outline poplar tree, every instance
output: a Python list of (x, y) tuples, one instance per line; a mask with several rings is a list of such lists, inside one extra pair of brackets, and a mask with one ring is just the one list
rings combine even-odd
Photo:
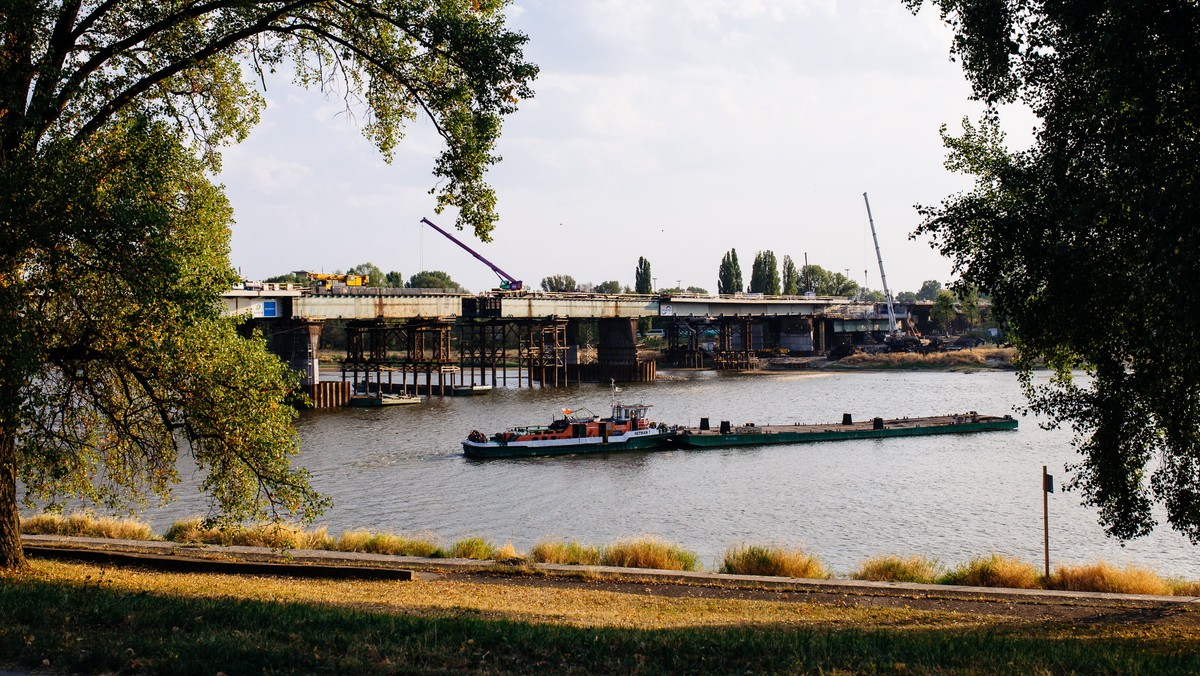
[(780, 289), (780, 281), (776, 259), (774, 253), (770, 250), (757, 253), (753, 264), (750, 285), (750, 292), (761, 293), (768, 295), (779, 295)]
[(800, 294), (800, 277), (799, 272), (794, 262), (789, 256), (785, 255), (783, 259), (782, 270), (782, 294), (792, 296)]
[(718, 277), (718, 294), (732, 294), (741, 292), (743, 288), (743, 278), (735, 249), (731, 249), (723, 258), (719, 268)]
[(653, 293), (653, 285), (651, 273), (651, 267), (649, 261), (643, 257), (639, 257), (637, 267), (635, 274), (635, 285), (634, 292), (640, 294), (649, 294)]

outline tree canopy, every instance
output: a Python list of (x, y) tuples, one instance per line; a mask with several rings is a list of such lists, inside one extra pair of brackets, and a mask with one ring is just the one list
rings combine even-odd
[(540, 285), (543, 291), (558, 292), (578, 291), (579, 286), (576, 281), (571, 275), (552, 275), (542, 279)]
[(799, 295), (801, 291), (800, 287), (801, 283), (799, 272), (794, 262), (789, 256), (785, 255), (783, 259), (782, 268), (782, 293), (785, 295)]
[(464, 292), (467, 290), (456, 282), (446, 273), (442, 271), (421, 271), (411, 276), (405, 286), (406, 288), (423, 289), (440, 289)]
[(643, 257), (639, 257), (635, 274), (635, 281), (634, 292), (640, 294), (649, 294), (654, 293), (651, 272), (651, 266), (649, 261)]
[(718, 294), (732, 294), (741, 292), (743, 288), (743, 280), (742, 273), (735, 249), (731, 249), (723, 258), (720, 264), (718, 274)]
[[(1152, 509), (1160, 503), (1171, 526), (1200, 544), (1200, 353), (1194, 348), (1200, 325), (1196, 280), (1200, 278), (1200, 198), (1200, 5), (1190, 0), (1074, 3), (1004, 0), (929, 0), (955, 32), (952, 47), (986, 112), (979, 122), (964, 121), (961, 136), (944, 132), (949, 168), (976, 176), (973, 190), (920, 209), (924, 219), (916, 234), (930, 236), (935, 247), (951, 259), (959, 276), (990, 297), (993, 310), (1026, 361), (1020, 373), (1032, 410), (1074, 428), (1080, 461), (1072, 466), (1069, 488), (1079, 490), (1109, 534), (1124, 540), (1146, 534), (1157, 524)], [(1006, 148), (998, 105), (1011, 102), (1025, 103), (1039, 119), (1031, 147), (1015, 151)], [(1033, 360), (1041, 360), (1056, 373), (1049, 385), (1036, 385), (1031, 377)], [(1072, 376), (1080, 368), (1090, 376), (1082, 380)], [(913, 10), (926, 3), (906, 0)]]
[(750, 292), (770, 295), (780, 295), (780, 280), (776, 258), (772, 250), (757, 252), (752, 268), (750, 283)]
[(0, 323), (6, 334), (0, 345), (0, 568), (21, 566), (16, 487), (19, 477), (27, 498), (56, 502), (71, 495), (106, 505), (168, 493), (176, 479), (176, 458), (185, 449), (200, 469), (200, 486), (210, 494), (214, 513), (236, 520), (285, 515), (312, 517), (324, 504), (287, 460), (297, 450), (289, 398), (297, 382), (259, 340), (241, 340), (232, 321), (221, 317), (219, 295), (238, 278), (227, 261), (232, 210), (207, 175), (219, 168), (221, 147), (246, 137), (265, 104), (259, 85), (276, 69), (290, 69), (298, 82), (338, 96), (361, 115), (363, 133), (389, 158), (409, 121), (427, 117), (446, 143), (433, 168), (437, 205), (458, 209), (458, 224), (487, 239), (496, 219), (494, 194), (484, 179), (504, 117), (526, 96), (537, 69), (522, 58), (523, 37), (504, 28), (503, 0), (432, 3), (410, 0), (367, 3), (347, 0), (147, 2), (8, 0), (0, 11)]

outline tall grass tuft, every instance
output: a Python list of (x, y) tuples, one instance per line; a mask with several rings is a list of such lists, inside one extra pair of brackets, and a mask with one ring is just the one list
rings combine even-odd
[(976, 557), (945, 574), (938, 582), (944, 584), (950, 584), (972, 586), (1031, 589), (1040, 587), (1040, 574), (1037, 568), (1032, 564), (999, 554), (993, 554), (986, 557)]
[(1170, 595), (1172, 590), (1168, 583), (1155, 573), (1146, 569), (1130, 566), (1118, 568), (1105, 562), (1100, 563), (1057, 567), (1046, 583), (1047, 588), (1063, 590), (1133, 594)]
[(460, 558), (480, 560), (489, 560), (494, 558), (496, 554), (496, 548), (492, 543), (480, 537), (471, 537), (455, 542), (450, 552), (450, 556), (454, 558)]
[(699, 570), (699, 560), (696, 554), (654, 537), (647, 536), (638, 538), (619, 540), (603, 548), (601, 555), (601, 564), (607, 566), (669, 570), (694, 571)]
[(134, 540), (151, 540), (157, 538), (149, 525), (133, 519), (109, 517), (97, 517), (88, 512), (74, 512), (66, 515), (47, 513), (35, 515), (21, 521), (21, 532), (25, 534), (55, 535)]
[(601, 552), (595, 545), (583, 545), (574, 540), (570, 541), (557, 540), (559, 541), (545, 541), (535, 544), (530, 551), (530, 556), (533, 561), (539, 563), (574, 565), (599, 565), (601, 561)]
[(1172, 595), (1179, 596), (1183, 596), (1200, 597), (1200, 581), (1195, 581), (1178, 578), (1167, 578), (1165, 581), (1169, 588)]
[(491, 558), (497, 561), (509, 563), (525, 562), (526, 556), (518, 551), (511, 542), (506, 542), (495, 550)]
[(925, 367), (980, 367), (991, 363), (1011, 364), (1015, 357), (1015, 350), (1011, 348), (987, 348), (978, 348), (947, 352), (936, 352), (927, 354), (902, 352), (877, 354), (857, 353), (843, 358), (839, 363), (850, 366), (868, 366), (874, 368), (902, 368)]
[(756, 545), (730, 546), (726, 551), (720, 572), (731, 574), (820, 579), (829, 579), (833, 575), (817, 557), (798, 550), (789, 550), (778, 547), (768, 547)]
[(442, 557), (446, 554), (434, 543), (428, 540), (387, 533), (375, 533), (367, 531), (346, 531), (336, 540), (330, 543), (329, 549), (339, 551), (422, 557), (429, 558)]
[(931, 584), (937, 582), (944, 574), (941, 564), (937, 560), (917, 555), (903, 557), (896, 555), (881, 555), (864, 560), (850, 574), (851, 579), (877, 581), (922, 583)]
[(269, 547), (277, 549), (330, 549), (331, 538), (325, 528), (307, 531), (287, 523), (268, 523), (222, 528), (207, 524), (200, 516), (173, 522), (165, 535), (165, 539), (176, 542), (224, 545)]

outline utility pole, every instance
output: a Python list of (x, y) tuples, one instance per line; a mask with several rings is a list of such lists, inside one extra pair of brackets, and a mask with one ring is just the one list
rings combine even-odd
[(1054, 492), (1053, 481), (1053, 476), (1047, 473), (1047, 467), (1043, 464), (1043, 469), (1042, 476), (1044, 524), (1044, 548), (1045, 576), (1049, 578), (1050, 572), (1049, 543), (1048, 516), (1048, 494)]

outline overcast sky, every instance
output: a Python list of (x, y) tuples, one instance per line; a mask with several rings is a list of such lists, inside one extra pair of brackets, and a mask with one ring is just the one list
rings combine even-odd
[[(926, 278), (949, 282), (952, 267), (923, 241), (908, 239), (919, 220), (913, 205), (934, 203), (971, 185), (967, 178), (947, 173), (937, 128), (979, 114), (958, 64), (948, 61), (950, 33), (928, 9), (913, 17), (898, 0), (694, 0), (684, 3), (655, 0), (520, 0), (510, 10), (510, 26), (530, 36), (526, 57), (541, 67), (533, 98), (507, 119), (498, 152), (505, 158), (490, 172), (501, 218), (488, 245), (463, 232), (461, 237), (501, 268), (535, 288), (548, 275), (569, 274), (580, 282), (633, 284), (638, 256), (647, 257), (659, 287), (700, 286), (714, 292), (721, 257), (735, 247), (747, 282), (755, 253), (764, 250), (845, 273), (873, 289), (882, 288), (862, 194), (868, 192), (892, 293), (917, 289)], [(385, 164), (340, 103), (276, 80), (268, 82), (268, 111), (246, 142), (226, 151), (222, 180), (235, 210), (231, 260), (249, 280), (305, 269), (333, 272), (367, 261), (408, 276), (423, 269), (441, 270), (474, 292), (497, 285), (491, 270), (419, 222), (424, 216), (448, 229), (455, 215), (434, 215), (432, 164), (440, 146), (427, 121), (414, 124), (391, 165)]]

